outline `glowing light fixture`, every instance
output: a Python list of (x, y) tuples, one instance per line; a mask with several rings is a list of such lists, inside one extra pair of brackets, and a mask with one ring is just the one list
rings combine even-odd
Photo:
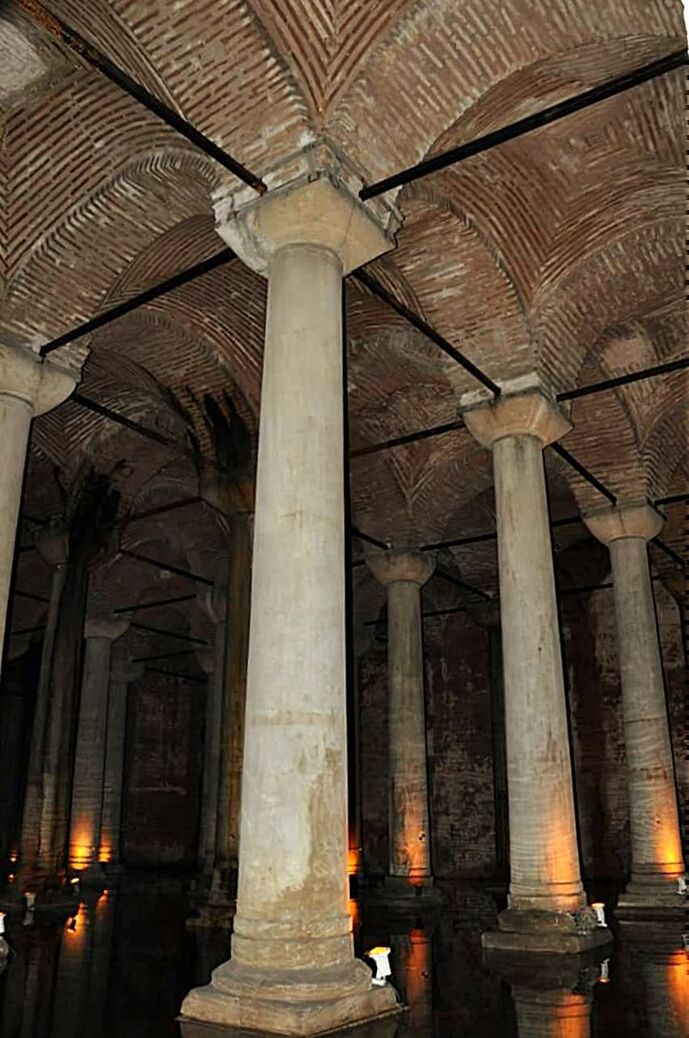
[(678, 894), (685, 896), (689, 896), (689, 880), (686, 874), (685, 875), (679, 876), (677, 880), (678, 886)]
[(36, 894), (32, 892), (26, 891), (24, 895), (25, 899), (25, 903), (27, 911), (35, 911), (36, 905)]
[(599, 983), (604, 984), (610, 983), (610, 975), (609, 973), (610, 961), (609, 957), (601, 962), (600, 968)]
[(597, 923), (598, 927), (606, 927), (605, 906), (603, 902), (597, 902), (590, 905), (596, 915)]
[(377, 986), (384, 986), (392, 972), (389, 961), (389, 957), (391, 949), (388, 947), (378, 946), (365, 953), (367, 958), (371, 959), (374, 963), (376, 967), (376, 975), (372, 978), (372, 983)]

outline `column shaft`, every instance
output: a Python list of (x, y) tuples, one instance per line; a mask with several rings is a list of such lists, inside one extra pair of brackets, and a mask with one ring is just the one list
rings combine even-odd
[(622, 692), (632, 848), (632, 884), (667, 880), (676, 887), (676, 880), (684, 871), (678, 812), (673, 755), (670, 737), (662, 666), (646, 540), (639, 537), (624, 537), (610, 543), (613, 576), (617, 633)]
[(103, 790), (103, 803), (101, 825), (101, 844), (102, 860), (111, 866), (120, 864), (122, 802), (126, 735), (127, 703), (128, 682), (126, 676), (120, 668), (115, 667), (111, 675), (108, 702), (107, 733)]
[(424, 689), (420, 589), (418, 583), (398, 581), (388, 585), (389, 758), (390, 774), (390, 800), (389, 809), (390, 843), (389, 873), (394, 877), (402, 877), (414, 885), (424, 884), (431, 875)]
[(497, 517), (509, 800), (511, 880), (509, 905), (514, 909), (572, 912), (585, 904), (580, 876), (568, 731), (548, 515), (541, 443), (536, 436), (520, 435), (501, 438), (494, 445), (495, 483)]
[(2, 503), (2, 512), (0, 520), (0, 646), (4, 642), (18, 518), (23, 482), (29, 434), (33, 412), (32, 404), (28, 400), (0, 391), (0, 432), (2, 436), (2, 449), (0, 453), (0, 499)]
[(112, 642), (109, 638), (92, 636), (85, 639), (84, 660), (73, 780), (69, 848), (69, 864), (77, 871), (96, 869), (99, 863), (100, 854), (106, 737), (109, 702), (110, 668)]

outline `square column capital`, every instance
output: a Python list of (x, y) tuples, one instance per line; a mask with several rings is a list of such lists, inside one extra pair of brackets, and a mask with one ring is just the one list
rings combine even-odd
[(258, 198), (244, 187), (236, 191), (221, 188), (214, 196), (217, 232), (249, 267), (266, 276), (271, 258), (280, 248), (291, 245), (312, 245), (329, 250), (338, 256), (345, 274), (394, 248), (394, 234), (401, 222), (397, 209), (386, 203), (361, 203), (357, 192), (363, 182), (344, 158), (327, 142), (316, 142), (283, 162), (264, 178), (270, 187), (268, 193)]
[(436, 558), (428, 553), (412, 549), (391, 549), (385, 552), (381, 551), (373, 551), (365, 553), (367, 565), (378, 581), (386, 587), (392, 584), (401, 582), (417, 584), (421, 588), (430, 578), (435, 570)]
[(461, 396), (459, 412), (469, 430), (483, 446), (491, 448), (498, 440), (513, 436), (532, 436), (540, 440), (543, 447), (564, 437), (572, 428), (568, 413), (549, 396), (537, 376), (528, 376), (502, 385), (502, 394), (498, 397), (487, 396), (485, 390), (473, 391)]
[(53, 409), (70, 396), (79, 380), (80, 372), (64, 365), (50, 361), (42, 360), (38, 354), (27, 348), (0, 344), (0, 394), (16, 397), (25, 401), (31, 406), (34, 416), (40, 415)]
[(645, 541), (651, 540), (659, 534), (664, 524), (664, 517), (648, 502), (639, 502), (618, 506), (614, 506), (586, 514), (582, 516), (584, 523), (595, 538), (604, 544), (609, 545), (613, 542), (625, 538), (639, 538)]

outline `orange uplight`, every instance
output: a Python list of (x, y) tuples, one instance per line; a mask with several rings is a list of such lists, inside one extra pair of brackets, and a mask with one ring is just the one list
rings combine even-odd
[(349, 876), (358, 875), (360, 871), (361, 861), (361, 852), (359, 848), (353, 847), (355, 848), (350, 847), (348, 851), (347, 868)]
[(83, 901), (79, 906), (77, 914), (69, 919), (65, 926), (64, 934), (70, 938), (70, 946), (77, 946), (83, 943), (87, 927), (88, 919), (88, 910), (86, 905)]
[(108, 842), (101, 842), (98, 854), (98, 859), (99, 863), (106, 864), (112, 862), (112, 845)]
[(361, 915), (359, 902), (349, 898), (347, 905), (348, 913), (352, 921), (353, 928), (355, 929), (359, 926)]
[(677, 1021), (689, 1021), (689, 954), (683, 950), (677, 950), (668, 957), (666, 971), (667, 990)]

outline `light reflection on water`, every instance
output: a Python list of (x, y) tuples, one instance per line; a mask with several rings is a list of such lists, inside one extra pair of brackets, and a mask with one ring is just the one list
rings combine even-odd
[[(453, 892), (435, 913), (392, 918), (379, 909), (362, 912), (356, 936), (357, 951), (379, 943), (390, 946), (394, 983), (410, 1009), (399, 1018), (346, 1034), (348, 1038), (625, 1038), (689, 1038), (689, 955), (683, 950), (679, 926), (668, 924), (626, 930), (614, 949), (583, 961), (556, 956), (544, 961), (481, 957), (480, 932), (494, 920), (493, 901), (476, 888), (469, 893)], [(0, 980), (0, 1038), (180, 1038), (175, 1016), (188, 988), (207, 982), (212, 968), (228, 956), (229, 938), (222, 930), (186, 929), (188, 905), (184, 880), (142, 874), (123, 878), (120, 889), (85, 895), (74, 920), (23, 927), (21, 915), (7, 918), (8, 942), (14, 951)], [(604, 981), (600, 981), (600, 959), (611, 954)], [(185, 1038), (195, 1038), (195, 1027), (185, 1025)], [(207, 1028), (198, 1030), (198, 1038), (214, 1038)]]

